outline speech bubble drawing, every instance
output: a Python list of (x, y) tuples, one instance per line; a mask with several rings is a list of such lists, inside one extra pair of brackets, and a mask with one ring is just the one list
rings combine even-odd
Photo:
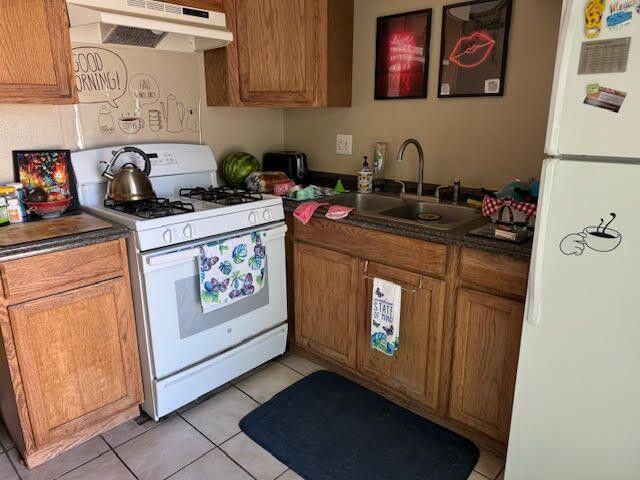
[(151, 75), (142, 73), (144, 74), (137, 74), (132, 77), (129, 83), (129, 93), (136, 102), (138, 109), (140, 105), (151, 104), (158, 102), (160, 97), (160, 90), (157, 81)]
[(113, 107), (118, 108), (116, 101), (126, 93), (128, 78), (127, 68), (122, 58), (114, 52), (103, 48), (93, 47), (77, 47), (72, 49), (72, 60), (78, 94), (79, 103), (107, 103)]

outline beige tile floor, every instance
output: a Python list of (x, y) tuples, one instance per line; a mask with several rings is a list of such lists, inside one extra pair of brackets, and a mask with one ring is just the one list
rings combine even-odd
[[(26, 470), (4, 427), (0, 424), (0, 480), (136, 480), (301, 480), (300, 476), (293, 472), (241, 432), (238, 423), (245, 415), (280, 391), (307, 375), (321, 369), (318, 365), (295, 355), (287, 355), (229, 384), (208, 399), (180, 410), (160, 422), (147, 421), (141, 425), (131, 421), (87, 442), (33, 470)], [(470, 480), (503, 480), (504, 459), (483, 451)]]

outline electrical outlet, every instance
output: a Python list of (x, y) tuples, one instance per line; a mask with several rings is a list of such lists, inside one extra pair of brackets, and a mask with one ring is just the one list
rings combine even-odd
[(341, 134), (337, 134), (336, 141), (336, 153), (343, 155), (352, 155), (353, 137), (352, 135)]

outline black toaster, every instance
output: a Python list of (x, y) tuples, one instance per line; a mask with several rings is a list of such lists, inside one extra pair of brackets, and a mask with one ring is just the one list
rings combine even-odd
[(262, 171), (275, 171), (284, 172), (287, 176), (298, 184), (306, 184), (306, 179), (308, 171), (307, 160), (307, 154), (295, 151), (282, 151), (278, 152), (266, 152), (263, 157)]

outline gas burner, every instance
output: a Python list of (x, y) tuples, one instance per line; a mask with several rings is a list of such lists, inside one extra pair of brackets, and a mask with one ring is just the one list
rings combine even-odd
[(234, 188), (224, 186), (215, 188), (211, 187), (206, 188), (202, 187), (180, 189), (180, 196), (214, 203), (227, 206), (248, 203), (263, 200), (262, 194), (251, 192), (247, 190)]
[(135, 201), (116, 201), (108, 199), (104, 201), (104, 206), (111, 209), (143, 218), (148, 219), (158, 218), (186, 213), (194, 212), (194, 208), (192, 204), (179, 201), (171, 201), (165, 198), (154, 198), (154, 199)]

